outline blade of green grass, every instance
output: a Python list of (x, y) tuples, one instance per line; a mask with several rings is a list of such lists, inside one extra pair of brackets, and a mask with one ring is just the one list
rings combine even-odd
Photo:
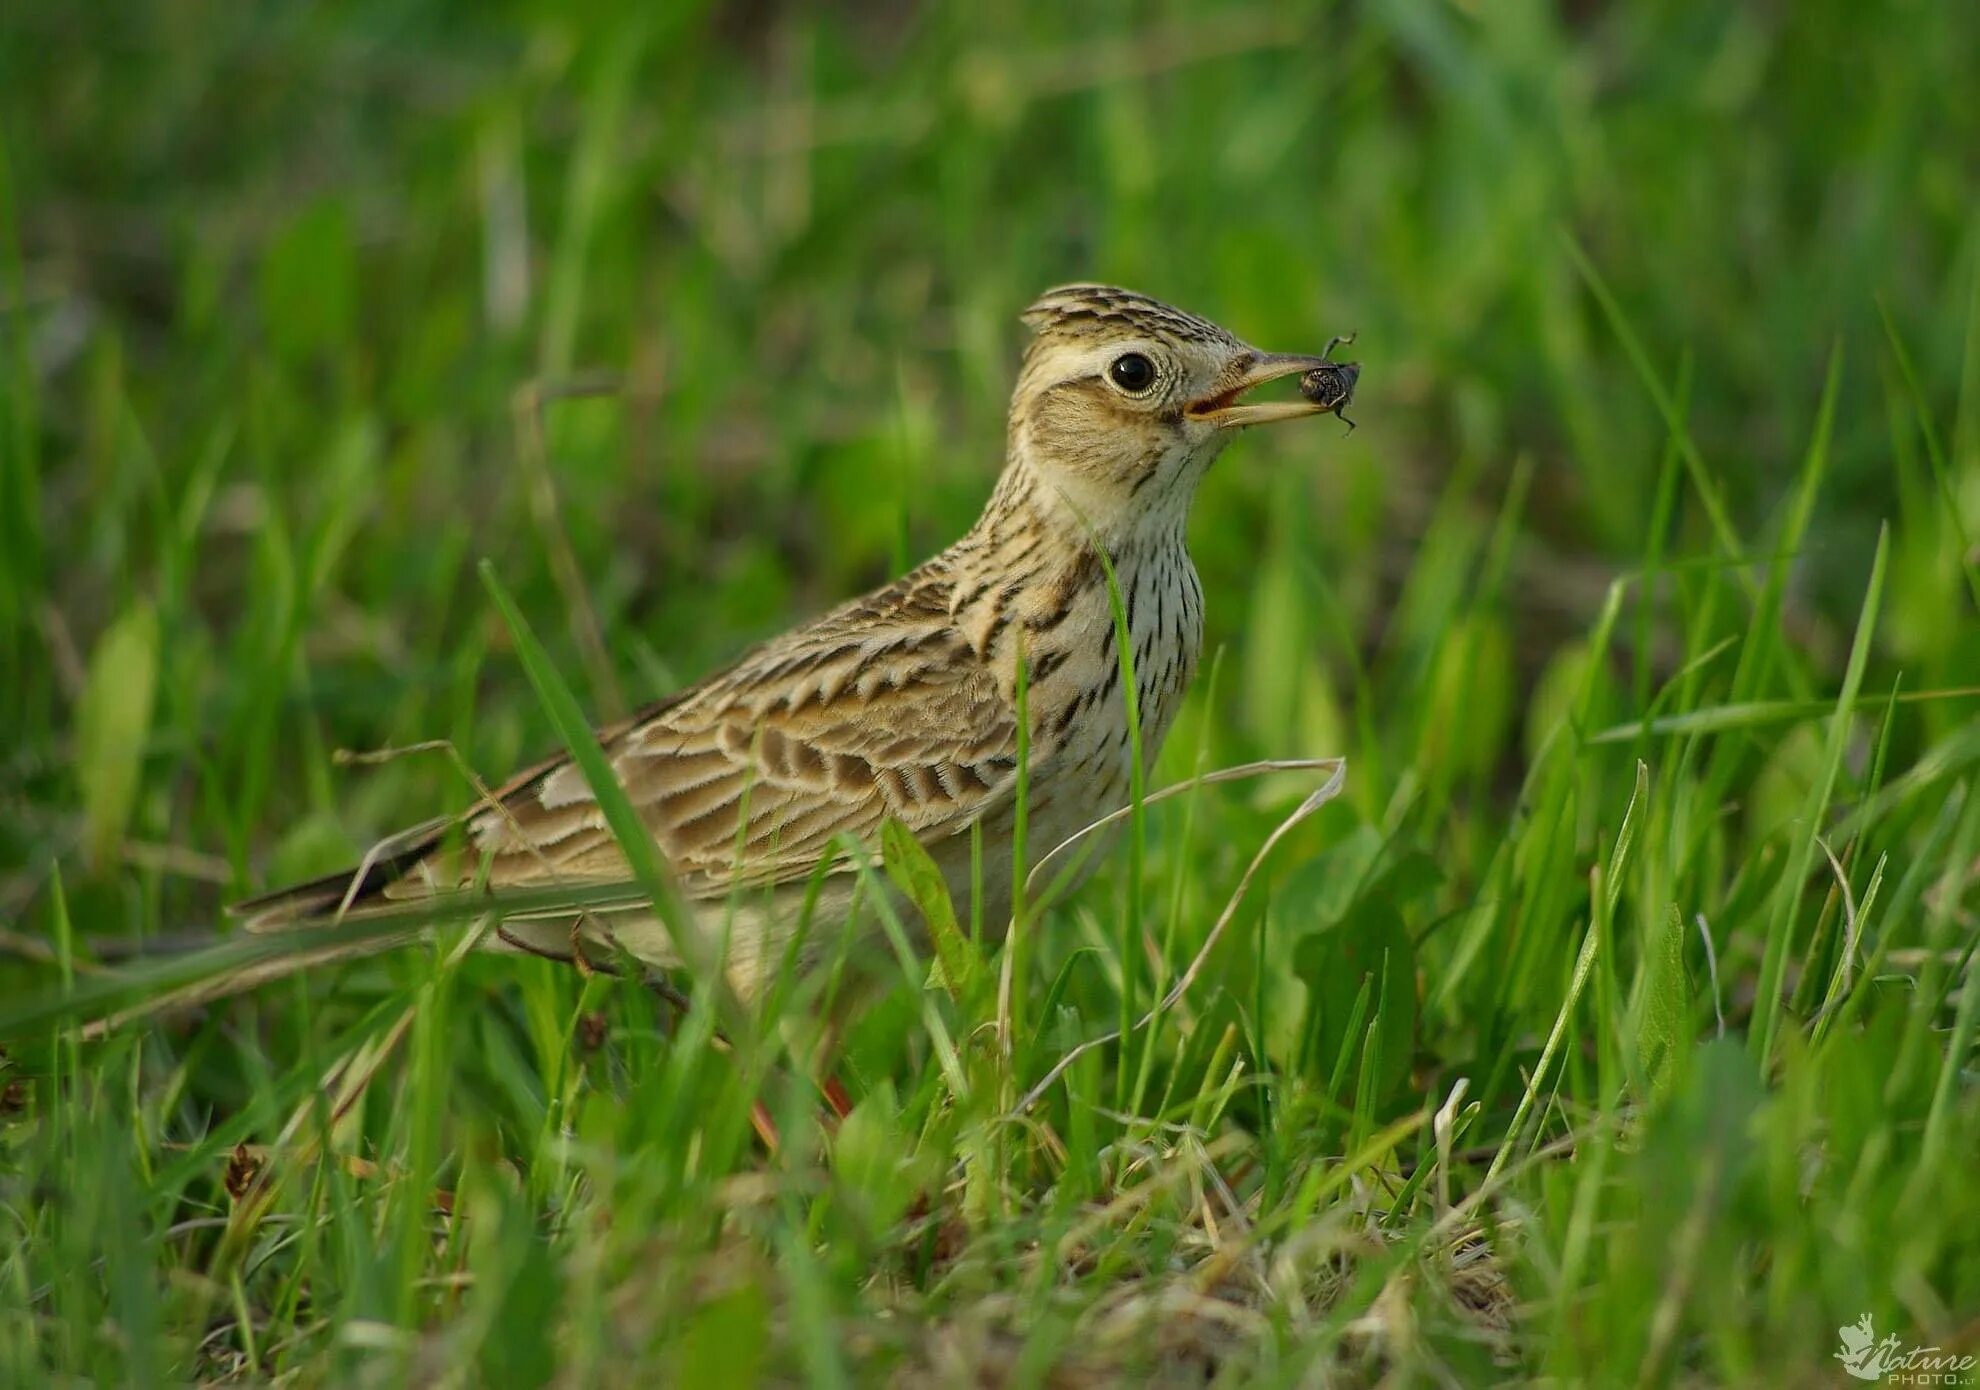
[(1758, 984), (1756, 1028), (1751, 1032), (1754, 1056), (1764, 1064), (1774, 1054), (1783, 1003), (1781, 984), (1792, 945), (1795, 915), (1799, 908), (1840, 771), (1882, 597), (1890, 532), (1881, 527), (1877, 548), (1836, 707), (1829, 724), (1819, 780), (1810, 790), (1786, 873), (1775, 890)]

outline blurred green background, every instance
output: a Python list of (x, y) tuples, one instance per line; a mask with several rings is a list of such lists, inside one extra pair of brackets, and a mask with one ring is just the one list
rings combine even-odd
[[(1976, 241), (1975, 18), (1965, 5), (1636, 6), (996, 7), (849, 6), (829, 14), (773, 7), (129, 4), (113, 26), (85, 7), (24, 4), (2, 21), (10, 234), (19, 248), (11, 341), (38, 403), (11, 435), (40, 465), (9, 469), (8, 722), (28, 738), (62, 723), (66, 660), (139, 594), (157, 596), (177, 677), (162, 684), (195, 748), (236, 812), (218, 851), (238, 865), (272, 825), (367, 794), (308, 772), (313, 717), (354, 747), (450, 732), (484, 768), (522, 754), (518, 731), (453, 715), (486, 614), (466, 562), (487, 554), (538, 615), (562, 611), (511, 408), (519, 386), (609, 373), (626, 395), (550, 406), (551, 469), (580, 574), (629, 688), (673, 681), (938, 547), (968, 525), (996, 470), (1023, 305), (1064, 279), (1115, 279), (1214, 316), (1261, 345), (1303, 350), (1353, 328), (1366, 371), (1359, 433), (1282, 432), (1234, 450), (1206, 491), (1193, 537), (1210, 596), (1210, 639), (1273, 664), (1313, 659), (1338, 705), (1351, 693), (1349, 650), (1408, 655), (1396, 601), (1439, 497), (1489, 518), (1524, 460), (1533, 470), (1501, 623), (1524, 671), (1587, 622), (1618, 559), (1642, 555), (1665, 430), (1566, 252), (1572, 236), (1612, 285), (1667, 380), (1689, 353), (1691, 429), (1741, 524), (1764, 524), (1791, 489), (1830, 352), (1846, 354), (1833, 463), (1792, 587), (1795, 617), (1819, 643), (1852, 617), (1879, 521), (1927, 514), (1937, 498), (1915, 436), (1890, 419), (1880, 297), (1942, 414), (1960, 399)], [(1905, 666), (1932, 660), (1960, 609), (1952, 558), (1935, 546), (1900, 565), (1888, 641)], [(1286, 709), (1246, 711), (1257, 748), (1287, 751)], [(411, 809), (390, 771), (357, 825)], [(268, 788), (240, 796), (261, 745), (284, 749)], [(181, 823), (168, 797), (140, 809), (153, 833)], [(1301, 610), (1258, 626), (1254, 597)], [(1711, 546), (1702, 519), (1672, 545)], [(307, 652), (308, 701), (286, 655)]]
[[(447, 737), (491, 781), (555, 742), (473, 568), (489, 557), (589, 709), (607, 717), (935, 551), (970, 524), (997, 471), (1025, 304), (1055, 282), (1114, 280), (1207, 315), (1263, 348), (1302, 352), (1357, 330), (1358, 422), (1259, 432), (1223, 455), (1190, 530), (1208, 601), (1206, 677), (1157, 780), (1252, 758), (1348, 754), (1349, 794), (1286, 852), (1273, 909), (1207, 1018), (1243, 1022), (1242, 1055), (1286, 1090), (1234, 1116), (1260, 1144), (1268, 1194), (1466, 1075), (1496, 1144), (1559, 1008), (1578, 1023), (1556, 1121), (1622, 1115), (1620, 994), (1576, 1005), (1568, 974), (1644, 760), (1657, 791), (1617, 915), (1630, 1013), (1675, 958), (1688, 1038), (1765, 1018), (1769, 983), (1808, 1021), (1845, 950), (1813, 836), (1864, 803), (1835, 845), (1862, 902), (1880, 851), (1906, 912), (1880, 941), (1927, 974), (1866, 1051), (1788, 1069), (1755, 1206), (1716, 1214), (1692, 1284), (1667, 1266), (1695, 1156), (1763, 1107), (1761, 1081), (1711, 1052), (1646, 1147), (1534, 1187), (1535, 1242), (1510, 1274), (1548, 1349), (1517, 1356), (1570, 1380), (1614, 1364), (1735, 1381), (1787, 1365), (1826, 1375), (1830, 1329), (1873, 1303), (1917, 1340), (1970, 1316), (1979, 1283), (1947, 1241), (1975, 1210), (1952, 1176), (1976, 1132), (1964, 998), (1931, 962), (1972, 931), (1974, 700), (1939, 698), (1830, 725), (1756, 701), (1833, 702), (1869, 595), (1863, 697), (1980, 686), (1980, 6), (1954, 3), (1394, 3), (1297, 5), (500, 4), (13, 0), (0, 8), (0, 894), (4, 989), (26, 999), (84, 959), (127, 939), (204, 934), (229, 896), (349, 862), (380, 832), (463, 803), (460, 772), (436, 755), (344, 768), (331, 754)], [(114, 1134), (150, 1184), (151, 1145), (247, 1114), (277, 1074), (350, 1013), (218, 1012), (99, 1065)], [(550, 1074), (575, 985), (499, 961), (473, 966), (482, 1002), (540, 1048), (422, 1053), (415, 1088), (459, 1068), (459, 1125), (552, 1135), (526, 1056)], [(1149, 899), (1173, 904), (1164, 970), (1185, 959), (1292, 790), (1272, 784), (1224, 796), (1194, 842), (1165, 818), (1148, 859)], [(906, 1130), (943, 1110), (905, 989), (851, 1043), (869, 1081), (902, 1090)], [(1414, 962), (1372, 1006), (1389, 1039), (1382, 1084), (1353, 1082), (1352, 985), (1406, 925)], [(91, 1176), (161, 1231), (220, 1179), (187, 1159), (163, 1188)], [(60, 1259), (119, 1258), (110, 1223), (21, 1256), (29, 1295)], [(1856, 1167), (1797, 1207), (1795, 1164), (1821, 1134)], [(1610, 724), (1735, 710), (1678, 736), (1581, 743)], [(1112, 1015), (1107, 986), (1075, 979), (1061, 1033), (1090, 1036)], [(55, 1362), (110, 1373), (81, 1294)], [(1051, 970), (1122, 890), (1119, 872), (1065, 914)], [(1904, 1233), (1823, 1269), (1844, 1218)], [(871, 1250), (848, 1237), (836, 1308), (862, 1307)], [(364, 1145), (442, 1162), (374, 1110)], [(161, 1238), (126, 1258), (206, 1268), (206, 1247)], [(1194, 1086), (1213, 1058), (1178, 1041), (1155, 1068)], [(792, 1206), (766, 1247), (841, 1219)], [(1357, 936), (1346, 873), (1388, 914)], [(1598, 1213), (1615, 1262), (1576, 1265)], [(370, 1287), (325, 1254), (320, 1286)], [(1275, 972), (1297, 997), (1266, 1021)], [(19, 1171), (68, 1172), (55, 1146)], [(387, 1316), (357, 1294), (336, 1320)]]

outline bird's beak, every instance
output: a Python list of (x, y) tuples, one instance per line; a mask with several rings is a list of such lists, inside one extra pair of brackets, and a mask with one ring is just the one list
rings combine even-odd
[(1228, 428), (1277, 422), (1327, 412), (1332, 406), (1304, 399), (1267, 402), (1242, 402), (1239, 398), (1255, 387), (1271, 381), (1325, 367), (1337, 369), (1347, 365), (1322, 356), (1259, 353), (1240, 365), (1233, 380), (1217, 393), (1187, 405), (1184, 412), (1188, 418), (1212, 423)]

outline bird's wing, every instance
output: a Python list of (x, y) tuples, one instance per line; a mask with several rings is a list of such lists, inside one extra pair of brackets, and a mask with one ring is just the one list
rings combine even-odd
[[(735, 667), (626, 724), (602, 740), (612, 769), (689, 897), (718, 896), (738, 882), (761, 884), (805, 879), (842, 833), (866, 837), (891, 815), (927, 841), (962, 831), (1011, 793), (1017, 764), (1017, 718), (999, 683), (933, 596), (896, 586), (762, 647)], [(490, 888), (626, 880), (631, 871), (581, 770), (566, 758), (531, 769), (465, 822), (467, 855), (437, 849), (386, 890), (391, 897), (457, 887), (478, 877), (485, 862)]]

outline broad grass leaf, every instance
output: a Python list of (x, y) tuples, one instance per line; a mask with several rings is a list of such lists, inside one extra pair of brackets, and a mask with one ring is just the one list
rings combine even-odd
[(1298, 934), (1323, 929), (1339, 921), (1363, 893), (1370, 868), (1381, 851), (1384, 839), (1378, 827), (1364, 822), (1338, 842), (1331, 844), (1293, 871), (1278, 895), (1278, 916)]
[(1684, 958), (1685, 926), (1680, 911), (1674, 904), (1667, 915), (1653, 927), (1646, 940), (1634, 1024), (1637, 1053), (1653, 1094), (1662, 1094), (1669, 1086), (1674, 1065), (1689, 1036), (1690, 996)]
[(1429, 680), (1420, 756), (1425, 773), (1451, 780), (1489, 770), (1503, 751), (1512, 714), (1514, 677), (1510, 634), (1504, 622), (1490, 615), (1474, 613), (1456, 623), (1437, 648)]
[(477, 1176), (479, 1191), (471, 1200), (470, 1209), (477, 1233), (472, 1260), (476, 1291), (488, 1313), (486, 1339), (477, 1347), (475, 1383), (495, 1387), (523, 1387), (551, 1383), (557, 1371), (557, 1346), (541, 1332), (546, 1322), (554, 1323), (565, 1301), (565, 1262), (557, 1258), (551, 1243), (537, 1238), (521, 1195)]
[[(1038, 1016), (1052, 1026), (1069, 1024), (1076, 1025), (1079, 1018), (1079, 1010), (1069, 1006), (1062, 1010), (1059, 1004), (1067, 993), (1073, 979), (1075, 968), (1084, 962), (1091, 968), (1098, 968), (1101, 957), (1099, 950), (1092, 946), (1082, 946), (1068, 953), (1047, 992)], [(1075, 1025), (1070, 1033), (1062, 1040), (1068, 1047), (1075, 1044), (1081, 1035)]]
[[(1301, 572), (1305, 557), (1289, 545), (1275, 544), (1268, 550), (1257, 571), (1243, 656), (1241, 711), (1246, 726), (1263, 747), (1335, 750), (1344, 746), (1347, 723), (1316, 650), (1314, 607)], [(1275, 778), (1260, 787), (1260, 795), (1283, 795)]]
[(1263, 1041), (1266, 1052), (1276, 1067), (1289, 1072), (1299, 1065), (1302, 1045), (1308, 1034), (1310, 989), (1297, 971), (1269, 970), (1260, 982), (1264, 1015)]
[(322, 201), (304, 211), (277, 236), (263, 258), (259, 270), (258, 293), (262, 317), (269, 341), (284, 355), (298, 360), (345, 342), (354, 327), (357, 299), (357, 260), (350, 215), (339, 201)]
[(86, 849), (91, 863), (99, 868), (113, 859), (124, 836), (138, 789), (145, 745), (150, 729), (157, 673), (159, 632), (156, 614), (150, 604), (142, 601), (125, 612), (104, 633), (90, 659), (86, 681), (76, 712), (76, 763), (84, 810)]
[(833, 1140), (832, 1167), (839, 1193), (857, 1209), (858, 1216), (871, 1233), (886, 1231), (901, 1215), (920, 1188), (914, 1172), (912, 1145), (902, 1129), (892, 1086), (884, 1081), (863, 1097), (842, 1122)]
[(1811, 789), (1818, 783), (1823, 771), (1823, 751), (1820, 731), (1811, 722), (1792, 729), (1770, 749), (1751, 786), (1746, 807), (1746, 829), (1755, 841), (1761, 841), (1795, 824), (1805, 806)]
[(1413, 848), (1397, 850), (1392, 844), (1383, 861), (1365, 885), (1361, 897), (1379, 897), (1398, 908), (1434, 894), (1444, 884), (1446, 876), (1441, 863), (1429, 853)]
[(883, 863), (889, 877), (922, 913), (935, 948), (942, 986), (958, 1001), (970, 990), (979, 968), (975, 948), (960, 927), (945, 879), (927, 851), (905, 826), (891, 817), (882, 826)]
[(364, 845), (355, 843), (346, 824), (335, 814), (325, 810), (303, 814), (280, 835), (267, 855), (267, 875), (271, 881), (293, 882), (346, 868), (364, 851)]
[(678, 1343), (673, 1370), (679, 1374), (674, 1383), (685, 1386), (751, 1387), (761, 1383), (764, 1358), (771, 1345), (768, 1297), (759, 1284), (750, 1281), (706, 1301), (694, 1312)]
[(1337, 843), (1328, 846), (1291, 873), (1277, 896), (1276, 916), (1297, 936), (1328, 928), (1343, 919), (1362, 899), (1381, 898), (1397, 908), (1434, 892), (1444, 881), (1444, 871), (1434, 858), (1415, 848), (1398, 849), (1372, 824), (1362, 823)]
[[(1558, 649), (1542, 670), (1527, 701), (1523, 737), (1524, 752), (1530, 761), (1537, 758), (1551, 736), (1568, 727), (1579, 714), (1585, 690), (1588, 696), (1586, 716), (1589, 729), (1603, 728), (1613, 719), (1616, 701), (1614, 683), (1604, 665), (1598, 662), (1587, 643), (1576, 640)], [(1593, 690), (1586, 690), (1591, 677), (1595, 682)]]
[(1406, 1082), (1413, 1054), (1417, 1012), (1415, 951), (1400, 913), (1384, 899), (1371, 897), (1359, 900), (1334, 929), (1305, 940), (1295, 954), (1299, 975), (1307, 982), (1316, 1035), (1310, 1054), (1322, 1067), (1330, 1065), (1345, 1045), (1359, 1055), (1365, 1040), (1347, 1038), (1356, 1000), (1366, 978), (1380, 994), (1371, 994), (1366, 1027), (1380, 1031), (1379, 1075), (1354, 1082), (1356, 1092), (1370, 1086), (1377, 1105)]

